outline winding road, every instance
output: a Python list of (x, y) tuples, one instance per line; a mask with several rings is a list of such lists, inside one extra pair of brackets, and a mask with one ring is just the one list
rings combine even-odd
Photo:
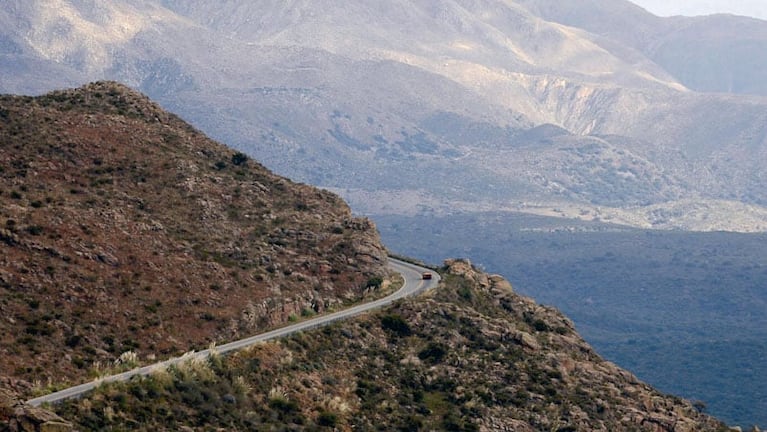
[[(420, 293), (437, 286), (441, 277), (435, 272), (413, 264), (390, 258), (389, 267), (403, 276), (404, 284), (400, 289), (387, 297), (322, 316), (222, 345), (214, 348), (216, 352), (222, 354), (242, 349), (257, 343), (286, 336), (298, 332), (319, 327), (375, 309), (388, 305), (399, 299)], [(209, 356), (211, 351), (208, 349), (128, 371), (69, 388), (27, 401), (28, 405), (39, 406), (45, 403), (54, 403), (78, 397), (105, 383), (125, 381), (137, 375), (146, 376), (153, 372), (181, 362), (197, 358), (204, 358)], [(431, 280), (423, 280), (421, 275), (426, 271), (433, 275)]]

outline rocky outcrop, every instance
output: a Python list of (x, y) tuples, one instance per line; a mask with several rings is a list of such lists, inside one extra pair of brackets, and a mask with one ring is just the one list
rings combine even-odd
[(25, 405), (12, 394), (6, 390), (0, 389), (0, 432), (69, 432), (73, 430), (72, 424), (66, 421), (54, 413), (50, 411)]
[[(701, 413), (688, 401), (660, 393), (638, 379), (632, 374), (601, 358), (577, 333), (572, 322), (555, 309), (539, 305), (532, 300), (514, 293), (506, 281), (498, 276), (489, 276), (475, 269), (468, 260), (450, 260), (445, 263), (446, 274), (460, 277), (460, 282), (453, 281), (460, 295), (462, 290), (468, 290), (489, 304), (473, 300), (474, 307), (485, 316), (480, 328), (502, 324), (489, 318), (502, 309), (512, 339), (528, 353), (527, 358), (517, 362), (515, 368), (522, 368), (547, 377), (542, 381), (529, 375), (518, 382), (507, 384), (512, 388), (527, 388), (531, 406), (518, 406), (510, 420), (508, 412), (491, 408), (484, 423), (486, 430), (541, 430), (541, 425), (553, 423), (549, 413), (560, 412), (559, 423), (553, 430), (637, 430), (657, 432), (683, 432), (728, 430), (724, 425)], [(539, 397), (560, 406), (552, 412), (549, 406), (537, 415), (532, 408), (540, 402)], [(543, 385), (543, 392), (537, 396), (532, 390), (538, 385)], [(519, 425), (520, 418), (528, 418), (528, 427)], [(451, 297), (447, 289), (443, 296)], [(559, 397), (550, 398), (555, 392)], [(483, 333), (487, 338), (492, 333)]]

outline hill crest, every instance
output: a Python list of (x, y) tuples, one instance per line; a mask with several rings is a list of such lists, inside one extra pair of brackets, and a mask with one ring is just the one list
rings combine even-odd
[(0, 96), (0, 257), (0, 312), (0, 364), (4, 374), (44, 385), (82, 379), (115, 362), (122, 353), (132, 351), (141, 357), (174, 355), (280, 324), (293, 317), (320, 312), (361, 298), (373, 288), (367, 281), (385, 276), (386, 254), (372, 221), (354, 218), (345, 203), (336, 195), (274, 175), (251, 158), (216, 143), (142, 95), (114, 82), (99, 82), (75, 90), (58, 91), (40, 97)]

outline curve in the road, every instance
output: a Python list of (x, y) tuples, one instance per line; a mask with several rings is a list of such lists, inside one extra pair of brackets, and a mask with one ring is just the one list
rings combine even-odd
[[(216, 352), (222, 354), (242, 349), (257, 343), (286, 336), (298, 332), (323, 326), (335, 321), (351, 317), (390, 304), (396, 300), (422, 292), (437, 286), (440, 280), (440, 276), (431, 270), (406, 262), (390, 258), (388, 267), (401, 274), (404, 280), (403, 286), (396, 292), (386, 297), (367, 303), (284, 327), (219, 346), (215, 348)], [(28, 405), (39, 406), (45, 403), (54, 403), (78, 397), (105, 383), (124, 381), (138, 375), (146, 376), (157, 370), (188, 360), (207, 357), (211, 354), (211, 350), (204, 350), (121, 373), (69, 388), (27, 401)], [(427, 272), (432, 274), (432, 279), (424, 280), (421, 275)]]

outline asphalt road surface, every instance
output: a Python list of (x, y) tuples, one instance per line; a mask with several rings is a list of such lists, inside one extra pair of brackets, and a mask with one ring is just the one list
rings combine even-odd
[[(315, 328), (385, 306), (401, 298), (417, 294), (437, 286), (441, 277), (435, 272), (419, 266), (389, 258), (389, 268), (401, 274), (404, 279), (404, 284), (398, 291), (384, 298), (318, 317), (264, 333), (222, 345), (214, 348), (216, 352), (222, 354), (242, 349), (260, 342), (283, 337), (301, 331)], [(67, 399), (76, 398), (104, 383), (126, 381), (135, 376), (140, 375), (144, 376), (178, 363), (196, 358), (204, 358), (210, 356), (210, 350), (206, 349), (179, 357), (99, 379), (27, 401), (31, 406), (39, 406), (45, 403), (56, 403)], [(432, 274), (432, 279), (428, 280), (422, 279), (422, 275), (427, 272)]]

